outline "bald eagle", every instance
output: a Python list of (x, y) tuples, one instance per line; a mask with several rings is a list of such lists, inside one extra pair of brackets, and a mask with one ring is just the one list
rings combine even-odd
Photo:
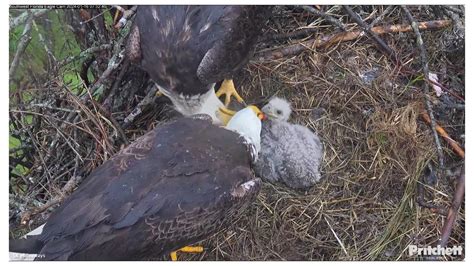
[(291, 106), (289, 102), (282, 98), (274, 97), (261, 110), (270, 118), (263, 123), (261, 134), (261, 150), (259, 158), (255, 166), (255, 171), (257, 175), (270, 181), (283, 183), (291, 188), (300, 189), (307, 189), (314, 185), (319, 181), (321, 177), (319, 169), (323, 155), (323, 146), (318, 136), (308, 128), (301, 125), (288, 123), (291, 113)]
[(259, 192), (260, 180), (253, 175), (250, 166), (258, 157), (262, 113), (257, 108), (252, 106), (239, 111), (230, 121), (226, 128), (213, 125), (210, 117), (206, 115), (196, 115), (189, 118), (184, 118), (156, 128), (138, 139), (93, 171), (84, 183), (59, 207), (52, 213), (40, 233), (24, 239), (10, 240), (10, 252), (37, 253), (36, 260), (139, 260), (163, 255), (201, 240), (223, 228), (240, 215)]
[[(130, 34), (127, 47), (127, 54), (131, 61), (139, 63), (157, 85), (160, 92), (170, 98), (177, 111), (186, 116), (202, 113), (210, 115), (215, 123), (224, 124), (230, 118), (218, 109), (224, 106), (218, 97), (225, 94), (225, 107), (229, 105), (232, 95), (240, 102), (244, 101), (236, 92), (232, 79), (234, 73), (245, 65), (253, 53), (257, 40), (264, 24), (271, 14), (271, 6), (141, 6), (137, 9), (135, 21)], [(223, 80), (217, 94), (213, 91), (215, 84)]]

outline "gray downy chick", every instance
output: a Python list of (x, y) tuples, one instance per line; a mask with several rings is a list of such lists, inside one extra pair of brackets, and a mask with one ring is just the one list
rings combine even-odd
[(258, 161), (255, 166), (255, 172), (262, 178), (272, 182), (280, 182), (292, 188), (299, 189), (306, 189), (316, 184), (321, 178), (319, 168), (323, 154), (323, 146), (318, 136), (309, 129), (303, 126), (289, 123), (287, 122), (291, 114), (291, 107), (289, 102), (281, 98), (274, 97), (261, 109), (270, 118), (262, 124), (261, 139), (261, 149)]

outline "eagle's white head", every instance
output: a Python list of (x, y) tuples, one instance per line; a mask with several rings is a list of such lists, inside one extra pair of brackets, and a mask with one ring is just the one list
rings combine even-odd
[(255, 161), (260, 150), (260, 137), (261, 129), (262, 125), (261, 120), (265, 119), (265, 114), (257, 107), (252, 105), (243, 109), (238, 112), (231, 118), (226, 127), (228, 129), (236, 132), (240, 134), (252, 147), (252, 156)]
[(278, 97), (273, 97), (262, 109), (263, 112), (267, 115), (268, 115), (269, 119), (277, 121), (288, 121), (292, 112), (290, 103), (286, 100)]

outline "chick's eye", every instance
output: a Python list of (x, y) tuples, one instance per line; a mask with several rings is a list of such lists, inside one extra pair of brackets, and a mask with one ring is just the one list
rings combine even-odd
[(276, 112), (279, 116), (282, 112), (281, 110), (277, 110)]

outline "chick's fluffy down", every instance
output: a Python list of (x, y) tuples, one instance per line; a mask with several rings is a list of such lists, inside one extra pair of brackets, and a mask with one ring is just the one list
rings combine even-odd
[(301, 189), (308, 188), (317, 183), (320, 179), (319, 167), (323, 154), (323, 147), (317, 135), (304, 126), (292, 124), (284, 121), (268, 121), (263, 123), (261, 137), (261, 152), (258, 160), (255, 166), (255, 171), (259, 176), (272, 182), (281, 182), (292, 188)]

